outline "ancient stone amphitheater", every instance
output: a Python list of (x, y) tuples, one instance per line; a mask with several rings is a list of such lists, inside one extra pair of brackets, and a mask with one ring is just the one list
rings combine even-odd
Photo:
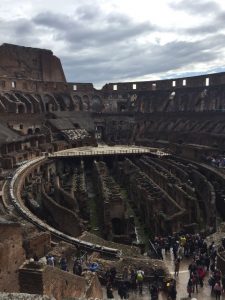
[(112, 261), (136, 255), (140, 260), (144, 259), (138, 251), (138, 246), (133, 249), (124, 245), (138, 245), (142, 250), (148, 241), (156, 235), (166, 235), (181, 231), (213, 233), (225, 218), (225, 175), (224, 171), (225, 143), (225, 73), (156, 81), (107, 83), (99, 90), (94, 88), (92, 83), (67, 82), (60, 61), (50, 50), (36, 49), (7, 44), (0, 46), (0, 178), (1, 191), (0, 214), (0, 292), (20, 292), (52, 296), (61, 299), (68, 297), (85, 299), (89, 297), (103, 298), (99, 282), (95, 276), (89, 280), (55, 269), (24, 262), (35, 255), (42, 257), (54, 249), (60, 253), (81, 251)]

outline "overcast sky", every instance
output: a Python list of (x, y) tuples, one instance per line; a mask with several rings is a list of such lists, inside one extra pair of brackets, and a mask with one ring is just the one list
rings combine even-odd
[(223, 71), (225, 70), (225, 0), (122, 0), (16, 0), (0, 0), (0, 43), (12, 43), (27, 46), (51, 49), (61, 60), (68, 81), (81, 82), (93, 82), (98, 88), (108, 82), (146, 80), (177, 77)]

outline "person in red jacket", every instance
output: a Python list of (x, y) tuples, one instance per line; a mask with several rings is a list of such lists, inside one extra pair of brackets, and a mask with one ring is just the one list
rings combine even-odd
[(197, 270), (199, 281), (200, 286), (203, 287), (203, 281), (206, 274), (206, 272), (202, 266), (199, 266), (197, 269)]

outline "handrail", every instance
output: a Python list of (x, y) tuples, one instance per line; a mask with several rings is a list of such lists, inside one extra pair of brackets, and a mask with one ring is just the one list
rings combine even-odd
[(10, 183), (10, 199), (12, 204), (20, 215), (25, 219), (39, 228), (45, 231), (49, 231), (53, 235), (60, 239), (72, 244), (76, 245), (84, 249), (98, 252), (114, 257), (120, 257), (122, 253), (120, 250), (99, 245), (83, 241), (63, 233), (47, 224), (40, 219), (29, 211), (24, 205), (22, 205), (21, 201), (17, 198), (16, 183), (19, 178), (24, 172), (26, 170), (30, 167), (40, 162), (46, 158), (44, 157), (39, 157), (39, 158), (29, 161), (25, 164), (20, 167), (16, 170)]
[(116, 150), (111, 149), (107, 149), (101, 150), (103, 149), (97, 150), (91, 150), (93, 149), (88, 150), (84, 150), (80, 151), (75, 148), (74, 147), (73, 152), (70, 148), (68, 151), (66, 150), (61, 151), (53, 153), (54, 154), (49, 154), (50, 157), (67, 157), (74, 156), (72, 157), (89, 156), (100, 156), (105, 155), (103, 156), (112, 155), (131, 154), (145, 154), (149, 153), (150, 154), (154, 154), (160, 156), (165, 156), (170, 155), (167, 153), (159, 150), (159, 149), (143, 148), (136, 149), (132, 148), (128, 149), (114, 149)]

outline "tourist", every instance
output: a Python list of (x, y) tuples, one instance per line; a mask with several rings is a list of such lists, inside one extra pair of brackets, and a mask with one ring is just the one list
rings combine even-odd
[(124, 281), (128, 281), (129, 272), (127, 267), (124, 267), (123, 269), (122, 278)]
[(112, 286), (115, 282), (117, 271), (115, 267), (112, 267), (110, 270), (110, 281), (112, 284)]
[(216, 299), (220, 300), (221, 293), (222, 291), (222, 287), (220, 281), (219, 281), (215, 283), (213, 290), (215, 292), (216, 300), (218, 300)]
[(177, 292), (175, 284), (172, 284), (170, 290), (169, 291), (169, 295), (171, 299), (172, 300), (176, 300)]
[(174, 275), (177, 276), (179, 275), (180, 262), (180, 258), (178, 257), (175, 261), (175, 270)]
[(121, 299), (128, 299), (128, 289), (127, 284), (123, 281), (119, 283), (118, 289), (118, 293)]
[(193, 286), (193, 293), (196, 288), (196, 292), (198, 292), (198, 288), (199, 280), (198, 275), (196, 270), (195, 272), (193, 272), (190, 278), (191, 278)]
[(150, 290), (151, 300), (157, 300), (158, 299), (159, 289), (157, 285), (156, 284), (152, 284), (150, 287)]
[(69, 271), (67, 265), (67, 260), (63, 255), (59, 262), (61, 270), (65, 271)]
[(79, 261), (78, 259), (74, 261), (73, 270), (73, 274), (80, 276), (82, 275), (82, 270), (83, 272), (82, 267), (80, 260)]
[(136, 278), (137, 275), (134, 269), (131, 269), (130, 276), (130, 286), (132, 290), (136, 291), (137, 287), (137, 283)]
[(222, 281), (223, 292), (225, 292), (225, 275), (222, 275), (221, 281)]
[(193, 293), (193, 283), (190, 277), (188, 281), (187, 288), (188, 295), (191, 299), (191, 293)]
[(36, 263), (37, 261), (38, 263), (39, 259), (36, 253), (34, 253), (33, 258)]
[(197, 270), (197, 266), (195, 261), (193, 260), (191, 264), (190, 264), (188, 268), (190, 273), (190, 277), (191, 275), (191, 274), (195, 272)]
[(48, 255), (47, 257), (46, 255), (47, 265), (49, 265), (53, 267), (55, 266), (55, 260), (53, 256), (52, 255)]
[(208, 271), (209, 271), (210, 261), (210, 259), (208, 253), (206, 253), (205, 257), (204, 261), (205, 259), (205, 266), (207, 270)]
[(106, 286), (106, 289), (107, 299), (114, 299), (113, 292), (113, 290), (112, 285), (109, 281)]
[(199, 283), (202, 288), (203, 286), (203, 281), (206, 274), (206, 272), (202, 266), (199, 266), (197, 269), (198, 279), (199, 277)]
[(99, 264), (95, 262), (93, 264), (92, 262), (89, 268), (90, 271), (93, 272), (97, 272), (97, 271), (99, 268)]
[(138, 288), (139, 288), (139, 293), (142, 294), (143, 285), (144, 275), (144, 271), (139, 268), (139, 269), (136, 274), (137, 274), (136, 276)]

